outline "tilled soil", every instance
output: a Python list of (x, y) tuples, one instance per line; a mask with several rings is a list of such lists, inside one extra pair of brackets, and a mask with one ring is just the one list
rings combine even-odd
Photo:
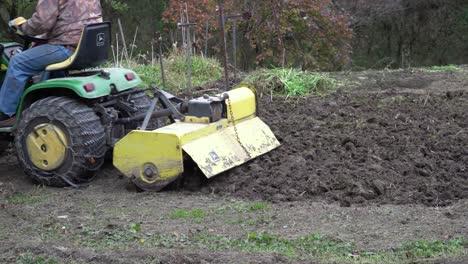
[[(400, 73), (400, 80), (387, 82), (392, 85), (388, 88), (376, 90), (371, 88), (339, 91), (323, 98), (315, 97), (292, 99), (265, 96), (260, 99), (260, 116), (271, 128), (282, 144), (280, 148), (251, 162), (245, 166), (237, 168), (210, 182), (204, 191), (224, 194), (228, 193), (240, 197), (273, 201), (320, 200), (337, 201), (345, 207), (355, 204), (379, 203), (404, 204), (416, 203), (432, 206), (446, 206), (460, 199), (468, 198), (468, 93), (463, 86), (453, 90), (436, 89), (424, 86), (432, 83), (424, 74), (416, 75), (421, 84), (411, 90), (404, 86), (395, 86), (395, 82), (408, 83)], [(408, 77), (414, 82), (414, 74)]]
[[(215, 178), (190, 192), (188, 187), (167, 189), (158, 193), (137, 192), (110, 164), (99, 172), (95, 181), (84, 189), (38, 187), (32, 184), (22, 172), (11, 152), (4, 153), (0, 158), (0, 263), (13, 263), (25, 254), (56, 259), (63, 263), (295, 263), (299, 260), (268, 252), (250, 253), (239, 250), (211, 250), (186, 243), (185, 238), (198, 233), (219, 235), (225, 238), (245, 239), (253, 232), (266, 232), (286, 238), (294, 238), (316, 233), (345, 242), (354, 243), (359, 251), (393, 250), (406, 242), (444, 240), (466, 236), (468, 228), (468, 115), (468, 79), (465, 71), (457, 73), (430, 73), (381, 72), (341, 73), (336, 76), (343, 86), (339, 91), (322, 98), (318, 97), (291, 99), (263, 96), (260, 100), (260, 116), (272, 129), (282, 143), (281, 147), (247, 164)], [(155, 235), (163, 235), (172, 239), (159, 245), (138, 241), (111, 238), (103, 241), (111, 234), (125, 231), (133, 223), (141, 224), (140, 236), (150, 239)], [(265, 199), (274, 202), (269, 210), (248, 212), (229, 209), (250, 199)], [(172, 218), (171, 213), (178, 209), (187, 210), (199, 207), (206, 215), (201, 222)], [(426, 263), (468, 263), (465, 254), (450, 257), (442, 256)], [(208, 86), (194, 92), (206, 92), (213, 89)], [(313, 258), (304, 261), (313, 264)]]

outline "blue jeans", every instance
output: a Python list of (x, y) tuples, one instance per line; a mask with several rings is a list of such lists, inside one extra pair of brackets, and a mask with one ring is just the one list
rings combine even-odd
[(46, 44), (25, 51), (17, 54), (12, 57), (9, 63), (7, 73), (0, 91), (0, 112), (10, 116), (14, 115), (16, 113), (19, 102), (27, 82), (31, 77), (44, 71), (48, 65), (64, 61), (72, 55), (72, 51), (62, 46)]

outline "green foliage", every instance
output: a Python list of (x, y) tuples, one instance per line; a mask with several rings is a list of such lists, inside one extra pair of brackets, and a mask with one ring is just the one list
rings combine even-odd
[(416, 259), (421, 258), (428, 258), (445, 254), (452, 253), (456, 252), (465, 247), (468, 246), (468, 240), (463, 238), (457, 238), (446, 241), (430, 241), (432, 242), (424, 241), (419, 241), (408, 243), (403, 244), (399, 251), (405, 252), (408, 257)]
[(270, 208), (270, 204), (268, 202), (258, 201), (257, 202), (253, 202), (249, 204), (248, 203), (247, 210), (248, 212), (265, 211), (269, 210)]
[(196, 223), (200, 223), (203, 221), (207, 214), (207, 212), (202, 209), (177, 209), (169, 213), (169, 217), (173, 218), (174, 219), (179, 219), (190, 220)]
[(214, 250), (238, 250), (248, 252), (270, 252), (284, 255), (293, 259), (308, 259), (319, 260), (324, 263), (405, 263), (425, 259), (436, 258), (443, 255), (454, 255), (461, 252), (467, 245), (467, 239), (459, 238), (446, 241), (438, 241), (430, 242), (422, 241), (405, 244), (398, 248), (392, 251), (368, 252), (360, 252), (353, 243), (349, 243), (331, 239), (318, 234), (313, 234), (295, 238), (286, 238), (278, 235), (265, 232), (252, 232), (247, 235), (245, 239), (237, 239), (217, 235), (203, 234), (196, 234), (193, 239), (199, 246)]
[(245, 239), (233, 239), (215, 235), (208, 235), (204, 234), (195, 236), (194, 240), (205, 245), (210, 249), (219, 250), (230, 250), (234, 249), (249, 252), (271, 252), (281, 254), (293, 258), (303, 258), (304, 254), (309, 254), (319, 259), (323, 257), (332, 255), (345, 257), (348, 254), (354, 250), (353, 244), (336, 241), (329, 239), (318, 234), (307, 235), (307, 236), (296, 238), (285, 238), (278, 235), (264, 232), (252, 232), (247, 235)]
[[(152, 65), (146, 65), (134, 63), (127, 65), (123, 65), (126, 67), (132, 68), (139, 74), (143, 81), (143, 86), (154, 85), (173, 91), (179, 91), (187, 88), (187, 73), (188, 69), (187, 64), (187, 57), (183, 54), (172, 54), (164, 59), (164, 65), (166, 77), (166, 87), (163, 87), (160, 64), (156, 62)], [(192, 74), (192, 86), (198, 86), (205, 83), (219, 80), (222, 76), (222, 68), (218, 60), (211, 58), (207, 58), (197, 55), (192, 56), (191, 64)]]
[(132, 223), (128, 226), (130, 227), (130, 232), (135, 234), (141, 231), (141, 224), (139, 223)]
[(79, 243), (89, 247), (95, 247), (102, 248), (115, 247), (117, 248), (124, 247), (129, 244), (136, 243), (141, 243), (145, 240), (142, 240), (141, 228), (141, 224), (137, 223), (131, 223), (126, 227), (115, 227), (111, 225), (107, 227), (102, 229), (98, 229), (89, 227), (82, 227), (80, 232), (73, 235), (74, 239), (78, 239)]
[(39, 195), (28, 193), (27, 194), (23, 193), (16, 193), (7, 197), (7, 201), (11, 204), (19, 205), (22, 204), (33, 204), (38, 203), (46, 199), (46, 196), (44, 195)]
[(468, 8), (466, 7), (464, 7), (461, 16), (461, 21), (462, 25), (466, 28), (468, 28)]
[(20, 254), (16, 260), (16, 263), (19, 264), (56, 264), (61, 263), (57, 260), (52, 258), (48, 258), (39, 256), (36, 256), (30, 253), (23, 253), (25, 254)]
[[(196, 250), (219, 250), (264, 253), (273, 253), (285, 256), (292, 260), (313, 261), (324, 263), (410, 263), (435, 260), (441, 257), (464, 256), (468, 254), (468, 240), (464, 238), (456, 238), (444, 241), (418, 241), (404, 244), (399, 247), (389, 250), (375, 251), (371, 252), (359, 250), (354, 244), (330, 238), (317, 233), (298, 237), (287, 237), (264, 231), (244, 231), (234, 237), (213, 233), (213, 231), (184, 234), (176, 232), (170, 234), (143, 232), (140, 224), (131, 223), (125, 226), (106, 225), (99, 228), (93, 227), (67, 228), (68, 232), (63, 233), (63, 224), (56, 225), (53, 229), (41, 230), (41, 237), (47, 241), (47, 238), (64, 239), (74, 244), (92, 248), (99, 251), (106, 251), (110, 249), (159, 248), (174, 248)], [(53, 259), (48, 259), (28, 254), (24, 254), (17, 259), (19, 263), (38, 263), (42, 264), (55, 263)], [(204, 211), (199, 209), (174, 211), (173, 215), (179, 218), (202, 217)]]
[[(282, 0), (262, 1), (225, 0), (223, 4), (225, 8), (226, 14), (243, 14), (243, 19), (239, 20), (239, 36), (243, 36), (250, 44), (250, 50), (245, 50), (243, 54), (249, 54), (248, 62), (253, 64), (268, 65), (290, 65), (301, 66), (307, 69), (322, 70), (332, 70), (337, 69), (347, 63), (350, 51), (349, 44), (352, 34), (349, 24), (349, 17), (334, 7), (330, 0), (304, 0), (286, 1)], [(218, 14), (217, 1), (211, 0), (193, 1), (175, 0), (170, 2), (163, 16), (163, 20), (173, 27), (180, 21), (181, 14), (187, 4), (191, 22), (197, 22), (195, 29), (199, 35), (209, 38), (206, 34), (204, 26), (207, 21), (210, 25), (211, 34), (217, 35), (212, 29), (219, 31), (217, 16), (207, 14)], [(227, 31), (232, 23), (226, 23)]]
[(457, 66), (453, 65), (446, 65), (444, 66), (435, 66), (427, 67), (423, 68), (423, 70), (431, 72), (449, 71), (458, 71), (461, 69)]
[(122, 2), (118, 0), (105, 0), (104, 3), (112, 8), (115, 11), (120, 12), (124, 13), (122, 12), (128, 11), (129, 7), (127, 3)]
[[(24, 0), (20, 1), (16, 0), (2, 0), (3, 9), (4, 7), (8, 13), (13, 14), (17, 14), (15, 15), (21, 14), (24, 12), (30, 13), (37, 2), (36, 0)], [(0, 11), (2, 11), (2, 7), (0, 7)]]
[(322, 95), (331, 90), (336, 86), (336, 81), (328, 77), (322, 73), (312, 73), (295, 69), (284, 69), (276, 68), (278, 69), (263, 70), (252, 73), (243, 81), (250, 85), (253, 85), (258, 90), (263, 93), (268, 93), (272, 92), (289, 96), (302, 96), (310, 94)]
[(219, 208), (217, 208), (217, 211), (223, 213), (226, 211), (233, 211), (243, 213), (261, 212), (265, 212), (271, 209), (271, 207), (270, 203), (263, 201), (258, 201), (254, 202), (240, 202), (230, 203)]

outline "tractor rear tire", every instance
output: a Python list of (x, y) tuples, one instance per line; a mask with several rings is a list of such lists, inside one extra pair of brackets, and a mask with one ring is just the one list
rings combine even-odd
[[(137, 111), (133, 113), (126, 113), (127, 117), (131, 117), (136, 116), (142, 114), (146, 114), (148, 110), (151, 106), (151, 100), (144, 90), (135, 93), (131, 95), (130, 100), (133, 104)], [(153, 130), (160, 127), (164, 125), (166, 118), (151, 118), (151, 119), (148, 125), (148, 130)], [(129, 123), (126, 127), (127, 132), (134, 130), (141, 126), (144, 121), (133, 122)], [(157, 104), (156, 109), (161, 109)], [(133, 89), (139, 89), (138, 87)]]
[(76, 187), (91, 180), (94, 176), (94, 172), (100, 168), (104, 161), (104, 156), (107, 150), (106, 144), (105, 131), (100, 119), (91, 108), (75, 99), (64, 97), (48, 97), (34, 103), (22, 113), (22, 117), (18, 125), (15, 137), (15, 147), (17, 151), (18, 159), (25, 172), (34, 182), (48, 186), (61, 187), (71, 186)]
[(1, 135), (0, 133), (0, 155), (2, 155), (8, 151), (6, 150), (9, 150), (11, 145), (10, 145), (12, 141), (10, 136)]

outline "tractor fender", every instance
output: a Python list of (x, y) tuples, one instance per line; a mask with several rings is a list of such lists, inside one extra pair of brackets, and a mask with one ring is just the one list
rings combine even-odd
[[(17, 116), (26, 108), (34, 102), (48, 96), (68, 96), (91, 100), (110, 95), (112, 92), (121, 92), (140, 85), (142, 82), (139, 76), (131, 70), (118, 68), (105, 69), (106, 76), (101, 75), (101, 71), (88, 76), (81, 76), (62, 78), (53, 79), (38, 83), (31, 86), (23, 93), (18, 109)], [(132, 78), (128, 78), (130, 75)]]

